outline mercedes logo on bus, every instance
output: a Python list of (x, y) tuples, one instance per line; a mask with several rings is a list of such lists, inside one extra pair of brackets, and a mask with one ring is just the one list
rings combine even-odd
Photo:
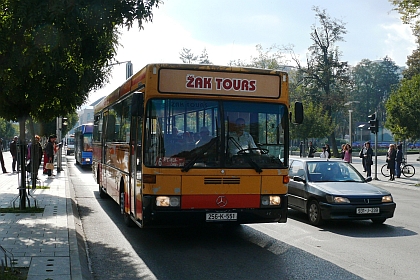
[(216, 200), (216, 204), (220, 207), (222, 208), (226, 206), (228, 202), (225, 196), (219, 196)]

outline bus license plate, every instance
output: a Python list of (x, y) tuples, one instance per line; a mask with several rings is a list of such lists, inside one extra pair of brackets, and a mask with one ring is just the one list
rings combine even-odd
[(357, 208), (356, 211), (357, 214), (373, 214), (380, 213), (380, 209), (378, 208)]
[(206, 221), (236, 221), (237, 219), (237, 213), (206, 213)]

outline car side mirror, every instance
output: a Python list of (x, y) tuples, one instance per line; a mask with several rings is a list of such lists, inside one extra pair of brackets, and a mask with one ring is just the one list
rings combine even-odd
[(301, 182), (305, 183), (307, 181), (303, 178), (298, 176), (294, 176), (293, 179), (295, 181)]

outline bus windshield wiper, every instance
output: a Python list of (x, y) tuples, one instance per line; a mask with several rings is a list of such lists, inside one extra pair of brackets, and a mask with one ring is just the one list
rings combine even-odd
[[(246, 160), (249, 165), (256, 170), (256, 172), (260, 173), (263, 171), (259, 165), (252, 159), (249, 153), (243, 152), (241, 153), (240, 154), (240, 155), (245, 157)], [(229, 137), (227, 142), (231, 141), (239, 151), (244, 151), (245, 151), (240, 145), (233, 137)], [(239, 156), (239, 152), (238, 154)]]
[(213, 138), (206, 144), (200, 147), (198, 147), (192, 150), (190, 153), (191, 156), (196, 155), (182, 168), (182, 172), (188, 172), (191, 168), (195, 164), (198, 159), (204, 156), (217, 141), (218, 139), (218, 137), (214, 137), (216, 138)]

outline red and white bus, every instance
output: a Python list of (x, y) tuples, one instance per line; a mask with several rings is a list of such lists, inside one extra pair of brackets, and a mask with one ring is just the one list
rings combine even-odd
[[(297, 101), (294, 114), (289, 113), (288, 74), (282, 71), (208, 65), (174, 64), (151, 64), (146, 66), (100, 102), (94, 109), (93, 156), (92, 170), (98, 184), (101, 197), (110, 197), (120, 205), (124, 220), (129, 225), (134, 223), (141, 227), (198, 223), (223, 223), (232, 224), (278, 222), (284, 223), (287, 219), (287, 210), (289, 134), (289, 123), (292, 115), (297, 124), (303, 120), (303, 105)], [(238, 129), (237, 120), (242, 121), (243, 135)], [(254, 142), (248, 147), (244, 147), (244, 142)]]

